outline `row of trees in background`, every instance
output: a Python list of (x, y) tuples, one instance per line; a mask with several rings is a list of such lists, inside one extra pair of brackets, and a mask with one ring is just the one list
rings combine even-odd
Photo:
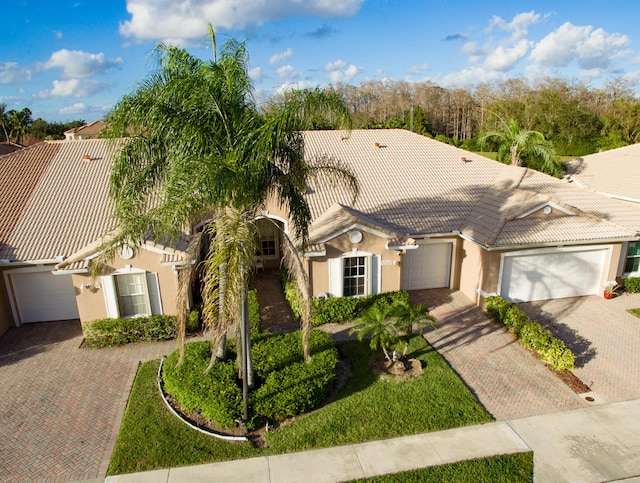
[(75, 127), (83, 126), (86, 123), (82, 120), (76, 120), (66, 123), (48, 122), (40, 118), (32, 119), (32, 111), (26, 107), (21, 110), (7, 110), (7, 105), (4, 103), (0, 103), (0, 142), (10, 142), (22, 145), (27, 145), (29, 136), (36, 141), (41, 141), (51, 139), (64, 139), (64, 132)]
[(496, 83), (485, 83), (473, 88), (442, 88), (430, 82), (380, 81), (367, 81), (358, 86), (339, 84), (330, 87), (342, 95), (354, 117), (354, 128), (403, 128), (473, 150), (478, 150), (477, 139), (483, 133), (501, 130), (512, 120), (522, 129), (539, 132), (553, 144), (558, 155), (577, 156), (640, 142), (640, 100), (634, 96), (635, 85), (622, 79), (611, 80), (601, 88), (593, 88), (583, 82), (572, 82), (558, 78), (547, 78), (536, 81), (518, 78)]

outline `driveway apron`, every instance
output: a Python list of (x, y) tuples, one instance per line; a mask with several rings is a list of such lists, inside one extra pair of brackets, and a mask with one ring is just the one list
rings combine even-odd
[(424, 336), (459, 375), (493, 417), (498, 420), (509, 420), (585, 407), (588, 404), (524, 347), (508, 331), (491, 320), (461, 292), (447, 289), (433, 289), (409, 292), (412, 303), (421, 303), (427, 306), (436, 320), (437, 331), (429, 330)]
[(0, 340), (0, 395), (2, 402), (0, 409), (0, 481), (70, 481), (104, 477), (139, 361), (155, 359), (174, 350), (177, 342), (143, 343), (116, 348), (94, 349), (80, 348), (82, 336), (79, 320), (31, 324), (10, 330)]
[(640, 294), (624, 294), (610, 300), (597, 296), (542, 301), (519, 304), (527, 314), (547, 327), (570, 347), (576, 355), (576, 368), (573, 372), (604, 402), (617, 402), (640, 398), (640, 320), (625, 310), (632, 308), (640, 308)]

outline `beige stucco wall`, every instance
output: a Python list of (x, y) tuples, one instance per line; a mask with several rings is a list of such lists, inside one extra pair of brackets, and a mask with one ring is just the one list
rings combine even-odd
[[(165, 314), (176, 315), (177, 278), (172, 267), (161, 265), (161, 253), (142, 248), (135, 248), (133, 258), (126, 260), (121, 258), (116, 254), (114, 260), (105, 267), (101, 275), (111, 275), (114, 271), (130, 267), (157, 273), (163, 312)], [(80, 320), (84, 322), (107, 317), (107, 311), (104, 293), (99, 275), (94, 281), (89, 274), (74, 274), (72, 278), (77, 295), (76, 297)], [(100, 286), (96, 289), (82, 289), (81, 286), (97, 282)]]
[(401, 272), (401, 256), (399, 251), (386, 249), (388, 238), (359, 229), (363, 234), (362, 242), (356, 244), (352, 243), (349, 238), (350, 231), (325, 242), (326, 256), (320, 257), (313, 257), (309, 259), (310, 273), (314, 297), (323, 292), (329, 292), (328, 258), (337, 258), (346, 253), (356, 250), (363, 253), (380, 255), (381, 292), (400, 290)]

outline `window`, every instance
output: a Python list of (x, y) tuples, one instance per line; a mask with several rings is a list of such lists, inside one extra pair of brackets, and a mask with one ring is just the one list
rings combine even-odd
[(260, 220), (258, 223), (260, 238), (260, 251), (257, 255), (267, 258), (278, 258), (279, 254), (278, 243), (278, 232), (276, 227), (269, 221)]
[(365, 295), (367, 294), (366, 271), (366, 257), (364, 256), (344, 258), (343, 285), (343, 296), (354, 296)]
[(625, 269), (625, 273), (636, 272), (640, 271), (640, 241), (636, 241), (628, 243), (628, 248)]
[(132, 273), (130, 274), (124, 274), (116, 275), (115, 277), (119, 311), (121, 317), (131, 317), (139, 315), (149, 315), (150, 311), (147, 292), (145, 274), (143, 273)]

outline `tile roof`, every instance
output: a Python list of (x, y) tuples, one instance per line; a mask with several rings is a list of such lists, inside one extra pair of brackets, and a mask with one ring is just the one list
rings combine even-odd
[[(640, 207), (606, 197), (541, 173), (524, 168), (508, 166), (470, 152), (403, 130), (354, 130), (349, 135), (335, 131), (314, 131), (305, 133), (306, 156), (310, 161), (324, 155), (341, 161), (353, 170), (361, 184), (361, 194), (353, 207), (374, 223), (407, 237), (431, 234), (461, 233), (485, 246), (504, 246), (538, 244), (574, 243), (634, 238), (640, 230)], [(330, 184), (329, 180), (322, 179), (307, 193), (312, 212), (313, 226), (323, 221), (325, 212), (336, 202), (349, 207), (349, 193)], [(517, 218), (547, 203), (554, 203), (563, 209), (547, 219), (536, 216)]]
[(640, 204), (640, 144), (635, 144), (577, 158), (568, 162), (569, 170), (568, 178), (591, 190), (616, 197), (628, 198)]
[[(111, 212), (112, 206), (108, 194), (109, 178), (114, 145), (105, 140), (85, 140), (81, 141), (58, 141), (41, 143), (3, 158), (0, 164), (0, 180), (5, 184), (11, 178), (16, 186), (15, 192), (1, 200), (2, 216), (6, 216), (5, 205), (13, 205), (14, 214), (19, 211), (19, 219), (8, 225), (13, 227), (10, 233), (4, 232), (0, 239), (4, 245), (0, 257), (14, 261), (50, 260), (55, 258), (68, 256), (83, 247), (98, 239), (112, 227)], [(25, 178), (21, 172), (26, 170), (37, 183), (37, 189), (24, 187)], [(26, 203), (23, 199), (25, 190), (32, 194)], [(46, 168), (34, 172), (33, 164)], [(15, 179), (20, 179), (22, 183), (15, 183)]]
[(104, 121), (100, 120), (88, 124), (70, 129), (64, 132), (65, 136), (71, 136), (72, 139), (86, 139), (95, 138), (101, 132), (105, 125)]
[(7, 155), (0, 157), (0, 204), (0, 259), (14, 260), (16, 247), (11, 242), (12, 236), (16, 229), (20, 219), (36, 187), (60, 148), (59, 143), (41, 143), (31, 147), (22, 149)]

